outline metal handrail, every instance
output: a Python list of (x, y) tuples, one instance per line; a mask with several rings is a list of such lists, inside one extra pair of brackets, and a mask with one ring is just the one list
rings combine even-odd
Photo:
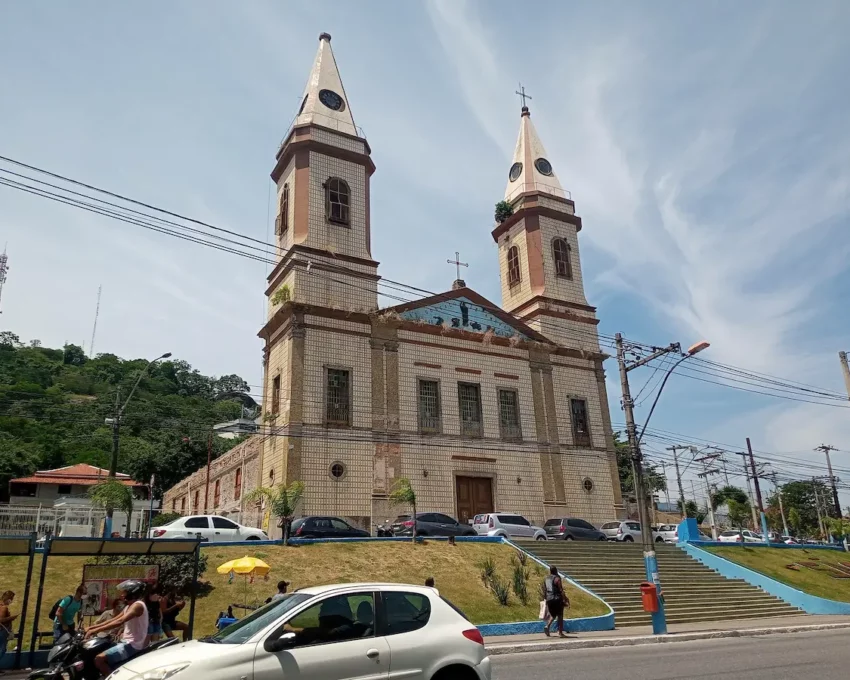
[(542, 193), (547, 193), (562, 198), (572, 200), (571, 192), (565, 190), (560, 187), (539, 182), (523, 182), (516, 187), (511, 193), (506, 196), (505, 200), (509, 202), (521, 194), (533, 191), (538, 191)]

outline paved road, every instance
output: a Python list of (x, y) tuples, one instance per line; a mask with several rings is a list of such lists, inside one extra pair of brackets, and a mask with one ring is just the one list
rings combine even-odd
[(720, 678), (756, 680), (798, 680), (814, 676), (821, 680), (847, 680), (850, 666), (850, 630), (837, 630), (734, 639), (735, 638), (617, 648), (605, 648), (556, 652), (525, 653), (493, 657), (493, 680), (550, 680), (562, 678), (589, 680), (610, 680), (615, 677), (630, 680), (660, 680), (690, 678)]

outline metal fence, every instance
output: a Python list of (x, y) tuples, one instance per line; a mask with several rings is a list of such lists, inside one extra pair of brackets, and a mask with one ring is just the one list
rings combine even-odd
[[(105, 510), (92, 507), (52, 507), (13, 505), (1, 505), (0, 510), (0, 536), (27, 536), (34, 532), (41, 538), (48, 535), (57, 536), (72, 536), (81, 537), (97, 535), (105, 518)], [(138, 532), (147, 521), (147, 514), (137, 510), (130, 518), (130, 532)], [(127, 518), (125, 513), (116, 512), (113, 524), (116, 528), (126, 526)]]

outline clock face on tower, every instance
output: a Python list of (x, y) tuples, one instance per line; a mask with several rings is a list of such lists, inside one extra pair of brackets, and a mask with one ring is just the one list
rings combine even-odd
[(319, 93), (319, 101), (327, 107), (335, 111), (342, 111), (344, 108), (344, 101), (341, 96), (332, 90), (322, 89)]
[(511, 166), (509, 174), (509, 178), (511, 182), (516, 181), (519, 177), (522, 171), (523, 166), (521, 162), (516, 162)]

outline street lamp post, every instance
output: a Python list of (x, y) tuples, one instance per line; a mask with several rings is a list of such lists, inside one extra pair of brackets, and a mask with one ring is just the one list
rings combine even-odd
[(641, 536), (647, 580), (655, 585), (659, 603), (658, 611), (652, 613), (653, 634), (666, 634), (667, 630), (661, 587), (646, 499), (640, 442), (657, 404), (662, 390), (675, 368), (686, 359), (707, 348), (710, 344), (704, 341), (693, 345), (666, 373), (639, 436), (634, 418), (634, 403), (630, 393), (628, 372), (646, 364), (655, 359), (670, 353), (681, 353), (681, 346), (676, 342), (664, 348), (658, 348), (651, 354), (638, 360), (627, 363), (622, 335), (618, 332), (615, 337), (617, 356), (621, 381), (628, 442), (633, 471), (634, 485), (641, 528)]
[[(116, 400), (114, 417), (105, 419), (105, 423), (112, 426), (112, 453), (108, 475), (109, 479), (115, 479), (117, 471), (119, 451), (121, 418), (140, 383), (152, 365), (161, 360), (169, 358), (173, 355), (168, 352), (148, 362), (139, 375), (123, 405), (120, 405), (120, 388), (117, 392)], [(104, 524), (104, 537), (110, 537), (112, 533), (112, 522), (114, 509), (109, 505), (106, 509), (106, 516)]]

